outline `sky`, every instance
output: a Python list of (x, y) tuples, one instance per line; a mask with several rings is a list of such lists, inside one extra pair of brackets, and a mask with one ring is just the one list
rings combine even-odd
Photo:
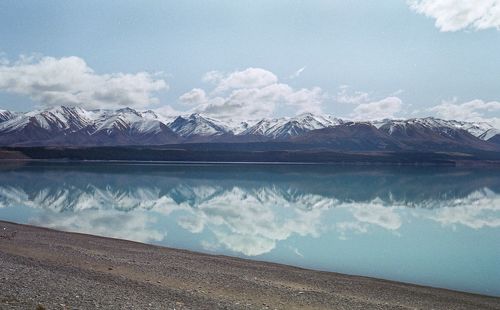
[(453, 119), (490, 121), (500, 128), (500, 0), (343, 0), (292, 0), (122, 1), (42, 1), (6, 0), (0, 2), (0, 109), (24, 111), (61, 105), (78, 106), (89, 109), (130, 107), (142, 110), (151, 109), (167, 114), (198, 112), (222, 119), (252, 119), (266, 117), (291, 116), (305, 112), (322, 113), (353, 119), (404, 118), (430, 116)]

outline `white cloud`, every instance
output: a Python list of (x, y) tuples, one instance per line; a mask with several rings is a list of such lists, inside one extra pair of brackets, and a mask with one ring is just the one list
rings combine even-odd
[(216, 84), (224, 78), (224, 74), (222, 72), (215, 70), (205, 73), (203, 77), (202, 76), (202, 81), (208, 83)]
[(290, 74), (289, 79), (294, 79), (299, 77), (306, 68), (307, 67), (303, 67), (301, 68), (300, 68), (291, 75)]
[(190, 91), (184, 94), (179, 97), (179, 100), (183, 103), (191, 105), (196, 105), (206, 103), (208, 99), (207, 100), (206, 94), (204, 90), (197, 88), (195, 88)]
[(469, 29), (481, 30), (491, 28), (500, 29), (500, 0), (409, 0), (408, 3), (411, 9), (428, 17), (434, 18), (436, 27), (444, 32), (451, 31), (456, 31), (464, 29)]
[(218, 84), (214, 92), (221, 92), (233, 89), (250, 88), (259, 88), (278, 83), (278, 77), (271, 72), (260, 68), (253, 68), (251, 67), (241, 71), (236, 71), (226, 75), (222, 72), (212, 71), (208, 73), (204, 76), (203, 80)]
[(341, 85), (335, 97), (335, 102), (342, 104), (347, 104), (355, 106), (350, 116), (351, 117), (356, 120), (376, 120), (388, 118), (394, 118), (402, 110), (403, 104), (402, 100), (396, 95), (402, 92), (401, 90), (396, 91), (395, 93), (382, 99), (373, 99), (368, 92), (353, 90), (347, 85)]
[(176, 117), (184, 113), (184, 112), (178, 110), (169, 105), (162, 105), (161, 107), (154, 109), (154, 112), (158, 113), (161, 116), (163, 116), (167, 118)]
[(214, 89), (208, 93), (203, 89), (195, 88), (179, 97), (182, 103), (194, 105), (193, 111), (211, 115), (220, 118), (242, 119), (250, 117), (258, 118), (271, 116), (278, 107), (291, 107), (298, 113), (307, 112), (320, 113), (325, 94), (319, 87), (295, 89), (285, 83), (280, 83), (276, 75), (269, 71), (258, 68), (249, 68), (242, 71), (238, 71), (228, 74), (216, 71), (208, 72), (202, 79), (214, 85)]
[(354, 119), (368, 120), (372, 120), (390, 118), (394, 118), (401, 111), (403, 103), (401, 99), (397, 97), (387, 97), (383, 99), (378, 101), (363, 103), (358, 105), (353, 111), (351, 115)]
[(153, 94), (159, 91), (168, 89), (167, 83), (161, 79), (157, 79), (155, 75), (145, 72), (140, 72), (133, 74), (120, 73), (104, 74), (98, 74), (81, 58), (72, 56), (59, 58), (49, 57), (21, 57), (17, 62), (9, 63), (4, 62), (0, 63), (0, 91), (3, 91), (26, 96), (45, 106), (55, 106), (59, 105), (80, 106), (86, 108), (108, 108), (126, 107), (143, 108), (159, 101)]
[(368, 93), (359, 91), (351, 91), (349, 86), (347, 85), (343, 85), (339, 87), (339, 90), (336, 96), (336, 101), (340, 103), (359, 104), (366, 103), (370, 101), (370, 98)]
[(497, 128), (500, 128), (500, 117), (494, 117), (490, 114), (500, 112), (500, 102), (496, 101), (484, 101), (478, 99), (462, 103), (458, 103), (456, 99), (449, 101), (444, 101), (440, 104), (427, 110), (434, 113), (439, 117), (446, 119), (450, 119), (466, 121), (483, 122), (489, 122)]

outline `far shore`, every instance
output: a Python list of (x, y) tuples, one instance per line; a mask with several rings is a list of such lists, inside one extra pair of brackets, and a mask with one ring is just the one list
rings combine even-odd
[(96, 161), (123, 162), (179, 163), (241, 164), (322, 164), (356, 166), (374, 165), (381, 166), (455, 166), (466, 167), (489, 166), (500, 166), (500, 152), (470, 152), (466, 153), (453, 151), (445, 152), (397, 151), (337, 151), (326, 148), (300, 148), (296, 145), (288, 150), (287, 145), (247, 144), (219, 144), (193, 144), (162, 146), (115, 146), (111, 147), (103, 146), (73, 147), (0, 147), (0, 161), (45, 161), (92, 162)]
[(283, 265), (223, 256), (205, 254), (77, 233), (64, 232), (43, 228), (0, 221), (0, 309), (219, 309), (500, 309), (500, 298), (408, 284), (371, 278), (310, 270)]

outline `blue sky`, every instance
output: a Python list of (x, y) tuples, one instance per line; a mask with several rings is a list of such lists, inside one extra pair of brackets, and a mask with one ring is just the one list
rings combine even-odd
[[(16, 0), (0, 2), (0, 50), (2, 61), (0, 72), (0, 109), (29, 110), (36, 106), (48, 106), (58, 104), (69, 98), (68, 104), (92, 108), (128, 105), (142, 109), (151, 108), (174, 113), (178, 111), (198, 111), (222, 117), (291, 115), (306, 111), (330, 113), (339, 116), (354, 118), (405, 117), (432, 115), (443, 117), (489, 119), (496, 123), (500, 110), (500, 30), (500, 3), (496, 0), (482, 0), (469, 4), (459, 4), (460, 0), (435, 0), (407, 1), (403, 0), (295, 1), (263, 0), (209, 1), (31, 1)], [(77, 67), (88, 81), (63, 85), (65, 80), (78, 79), (78, 72), (68, 78), (65, 74)], [(120, 73), (131, 77), (124, 85), (142, 85), (131, 94), (125, 87), (116, 87), (124, 81)], [(261, 84), (251, 84), (269, 73), (275, 75)], [(39, 72), (45, 69), (43, 64), (54, 66), (48, 77)], [(47, 82), (46, 89), (41, 93), (40, 81)], [(47, 93), (47, 89), (69, 93), (62, 94)], [(141, 71), (149, 75), (135, 80)], [(58, 63), (67, 57), (75, 57), (63, 63)], [(206, 77), (207, 72), (212, 72), (212, 79)], [(25, 82), (28, 75), (34, 80)], [(228, 86), (221, 91), (221, 83)]]

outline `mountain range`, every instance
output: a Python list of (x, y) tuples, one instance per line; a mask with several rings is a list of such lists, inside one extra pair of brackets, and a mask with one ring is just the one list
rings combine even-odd
[(129, 108), (113, 110), (88, 110), (78, 107), (59, 106), (54, 108), (32, 111), (23, 113), (0, 110), (0, 146), (153, 146), (201, 143), (280, 143), (292, 148), (296, 146), (302, 149), (324, 149), (344, 151), (469, 151), (500, 151), (500, 131), (490, 124), (483, 122), (468, 122), (433, 118), (389, 119), (374, 121), (351, 121), (327, 115), (318, 115), (306, 113), (293, 117), (269, 118), (237, 122), (217, 119), (199, 114), (181, 115), (174, 117), (165, 117), (152, 110), (140, 111)]

